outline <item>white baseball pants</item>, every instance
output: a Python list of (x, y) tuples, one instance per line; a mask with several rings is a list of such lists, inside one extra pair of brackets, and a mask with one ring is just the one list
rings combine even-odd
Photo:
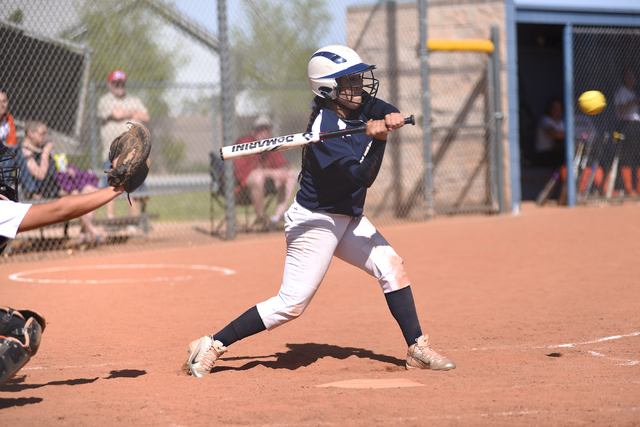
[(359, 268), (378, 279), (384, 293), (400, 290), (410, 284), (403, 266), (403, 261), (368, 219), (363, 216), (355, 218), (350, 216), (311, 211), (294, 202), (284, 215), (287, 252), (283, 277), (283, 282), (278, 295), (258, 304), (257, 309), (267, 329), (271, 330), (301, 315), (313, 298), (329, 267), (333, 256)]

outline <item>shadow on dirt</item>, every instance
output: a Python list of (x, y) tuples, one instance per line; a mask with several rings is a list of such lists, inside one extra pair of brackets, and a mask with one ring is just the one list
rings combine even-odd
[(4, 409), (12, 407), (24, 406), (32, 404), (39, 403), (43, 401), (43, 399), (38, 397), (30, 397), (26, 398), (10, 398), (6, 399), (4, 398), (0, 398), (0, 409)]
[[(262, 361), (258, 360), (247, 363), (240, 367), (233, 367), (215, 366), (212, 372), (218, 372), (228, 370), (234, 370), (241, 371), (248, 370), (260, 365), (273, 369), (282, 369), (293, 370), (310, 365), (325, 357), (330, 357), (343, 360), (353, 356), (364, 359), (369, 359), (402, 367), (405, 367), (405, 360), (386, 355), (378, 354), (366, 349), (350, 347), (342, 347), (328, 344), (307, 343), (303, 344), (287, 344), (289, 351), (265, 357), (276, 357), (276, 361)], [(223, 357), (220, 361), (229, 360), (227, 361), (250, 359), (256, 359), (256, 357), (247, 357), (227, 358)]]
[(24, 383), (26, 376), (22, 376), (20, 377), (15, 377), (5, 384), (2, 388), (1, 392), (19, 392), (25, 390), (31, 389), (35, 389), (47, 386), (54, 386), (67, 385), (72, 386), (76, 385), (89, 384), (94, 382), (100, 378), (98, 377), (87, 379), (82, 378), (59, 381), (52, 381), (47, 383), (41, 384), (28, 384)]
[(135, 378), (146, 374), (147, 372), (144, 370), (126, 369), (124, 370), (113, 370), (111, 371), (109, 376), (104, 378), (106, 379), (119, 378)]
[[(25, 383), (26, 375), (13, 378), (2, 387), (1, 392), (18, 392), (26, 390), (35, 389), (47, 386), (58, 386), (62, 385), (73, 386), (93, 383), (100, 378), (98, 377), (87, 379), (82, 378), (59, 381), (53, 381), (42, 384), (29, 384)], [(27, 398), (5, 399), (0, 398), (0, 409), (17, 406), (22, 406), (30, 404), (39, 403), (43, 400), (42, 398), (31, 397)], [(123, 370), (112, 370), (109, 376), (103, 379), (124, 378), (135, 378), (148, 373), (144, 370), (125, 369)]]

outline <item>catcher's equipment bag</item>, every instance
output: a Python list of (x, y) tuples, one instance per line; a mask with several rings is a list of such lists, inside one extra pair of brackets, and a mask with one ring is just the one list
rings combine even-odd
[(0, 387), (4, 384), (12, 377), (36, 354), (41, 342), (41, 336), (46, 326), (46, 322), (43, 316), (36, 312), (31, 310), (21, 309), (18, 310), (7, 307), (0, 307)]
[(114, 187), (124, 186), (125, 191), (131, 193), (140, 187), (144, 182), (148, 174), (150, 165), (151, 138), (148, 129), (142, 125), (129, 122), (126, 124), (131, 124), (131, 128), (116, 138), (110, 145), (109, 158), (112, 167), (106, 171), (108, 184)]

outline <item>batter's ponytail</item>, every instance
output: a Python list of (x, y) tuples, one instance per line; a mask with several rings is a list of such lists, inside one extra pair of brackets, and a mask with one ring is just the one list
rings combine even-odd
[[(312, 128), (314, 122), (320, 111), (325, 104), (323, 98), (316, 96), (311, 104), (311, 112), (309, 120), (307, 125), (306, 132), (310, 132)], [(297, 178), (300, 183), (306, 171), (305, 167), (307, 159), (308, 145), (304, 145), (302, 149), (301, 171)]]

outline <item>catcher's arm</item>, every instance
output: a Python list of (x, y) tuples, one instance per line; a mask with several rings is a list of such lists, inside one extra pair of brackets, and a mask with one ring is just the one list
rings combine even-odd
[(66, 196), (51, 202), (31, 205), (18, 229), (18, 232), (28, 231), (42, 227), (71, 220), (82, 216), (99, 208), (124, 193), (124, 186), (118, 187), (107, 187), (92, 193), (78, 195)]

